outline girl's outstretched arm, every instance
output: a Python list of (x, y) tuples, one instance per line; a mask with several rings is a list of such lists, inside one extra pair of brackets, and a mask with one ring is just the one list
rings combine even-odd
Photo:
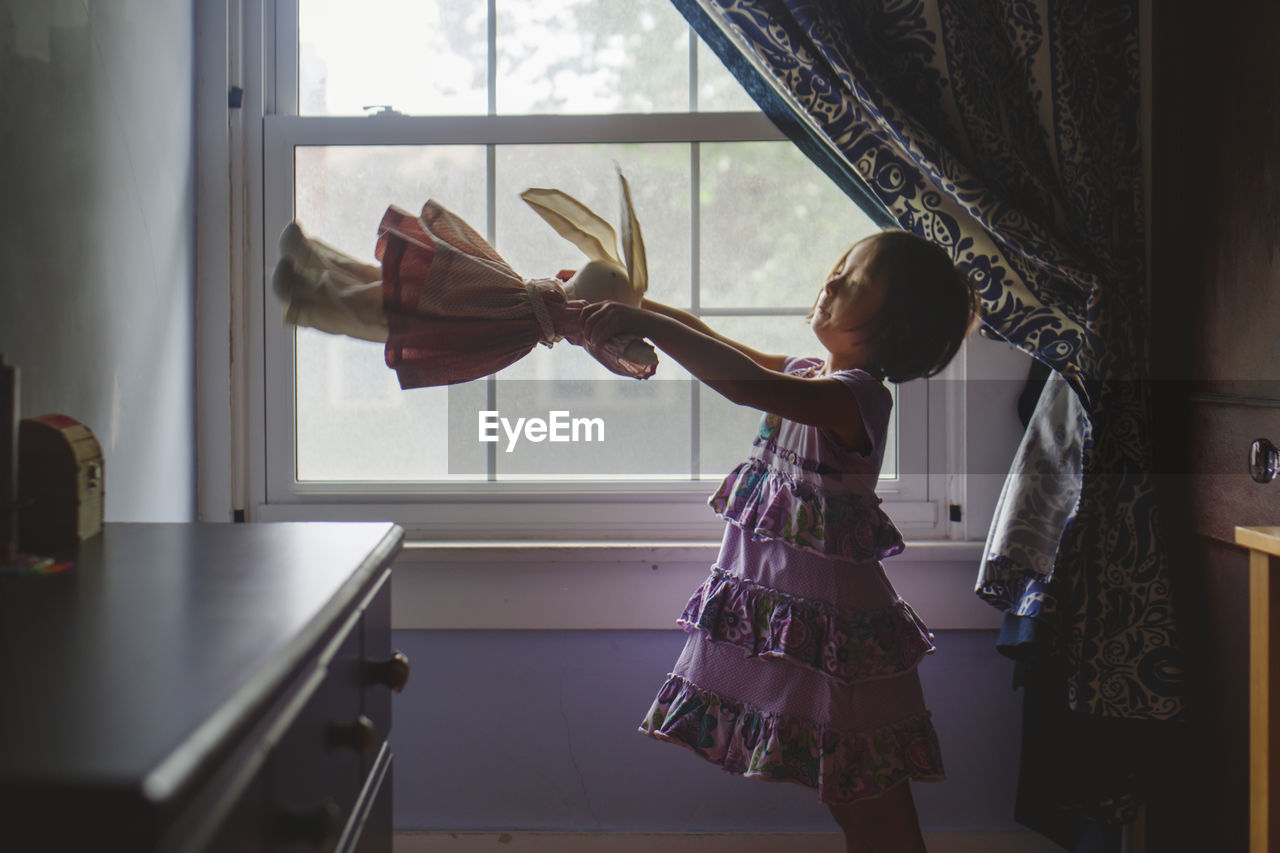
[(748, 346), (718, 333), (705, 324), (702, 320), (679, 309), (645, 298), (641, 307), (645, 309), (673, 319), (696, 331), (725, 343), (752, 359), (757, 364), (772, 371), (780, 371), (785, 360), (785, 355), (763, 353)]
[(699, 321), (690, 324), (668, 314), (613, 302), (589, 304), (583, 311), (584, 335), (598, 345), (619, 334), (641, 335), (682, 365), (701, 381), (735, 403), (778, 415), (789, 420), (831, 430), (848, 449), (869, 452), (870, 444), (856, 400), (841, 381), (827, 377), (806, 378), (789, 375), (759, 363), (730, 340), (699, 328), (706, 326)]

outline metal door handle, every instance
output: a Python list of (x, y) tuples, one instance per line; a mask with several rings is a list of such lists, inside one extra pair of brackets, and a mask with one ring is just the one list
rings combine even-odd
[(1249, 468), (1252, 479), (1258, 483), (1269, 483), (1280, 474), (1280, 450), (1266, 438), (1259, 438), (1252, 443), (1250, 454)]

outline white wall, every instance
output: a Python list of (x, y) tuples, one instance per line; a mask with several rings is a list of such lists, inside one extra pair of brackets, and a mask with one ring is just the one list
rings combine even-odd
[(23, 416), (61, 412), (88, 424), (104, 447), (107, 520), (188, 520), (194, 516), (194, 260), (193, 3), (168, 0), (116, 0), (90, 3), (68, 0), (0, 0), (0, 270), (0, 354), (21, 370)]

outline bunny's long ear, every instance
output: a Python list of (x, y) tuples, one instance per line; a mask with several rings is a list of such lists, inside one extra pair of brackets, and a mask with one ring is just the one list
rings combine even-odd
[(647, 265), (644, 244), (640, 227), (633, 208), (628, 182), (619, 168), (618, 175), (621, 184), (623, 205), (621, 221), (622, 233), (622, 246), (625, 257), (628, 276), (634, 292), (638, 295), (643, 295), (647, 290)]
[(576, 199), (557, 189), (531, 188), (521, 193), (521, 198), (527, 203), (562, 236), (580, 248), (589, 259), (609, 261), (621, 266), (622, 262), (617, 253), (617, 236), (611, 225)]

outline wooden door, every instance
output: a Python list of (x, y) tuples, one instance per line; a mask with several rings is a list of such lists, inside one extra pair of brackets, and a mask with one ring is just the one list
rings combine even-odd
[(1208, 846), (1151, 846), (1147, 849), (1209, 849), (1230, 853), (1248, 849), (1248, 555), (1233, 542), (1235, 525), (1280, 525), (1280, 483), (1256, 485), (1247, 474), (1248, 448), (1255, 438), (1266, 437), (1280, 445), (1280, 43), (1280, 5), (1272, 0), (1243, 0), (1233, 4), (1152, 3), (1151, 271), (1158, 435), (1166, 525), (1177, 560), (1177, 596), (1190, 658), (1192, 736), (1188, 739), (1184, 803), (1155, 815), (1154, 834), (1201, 832)]

